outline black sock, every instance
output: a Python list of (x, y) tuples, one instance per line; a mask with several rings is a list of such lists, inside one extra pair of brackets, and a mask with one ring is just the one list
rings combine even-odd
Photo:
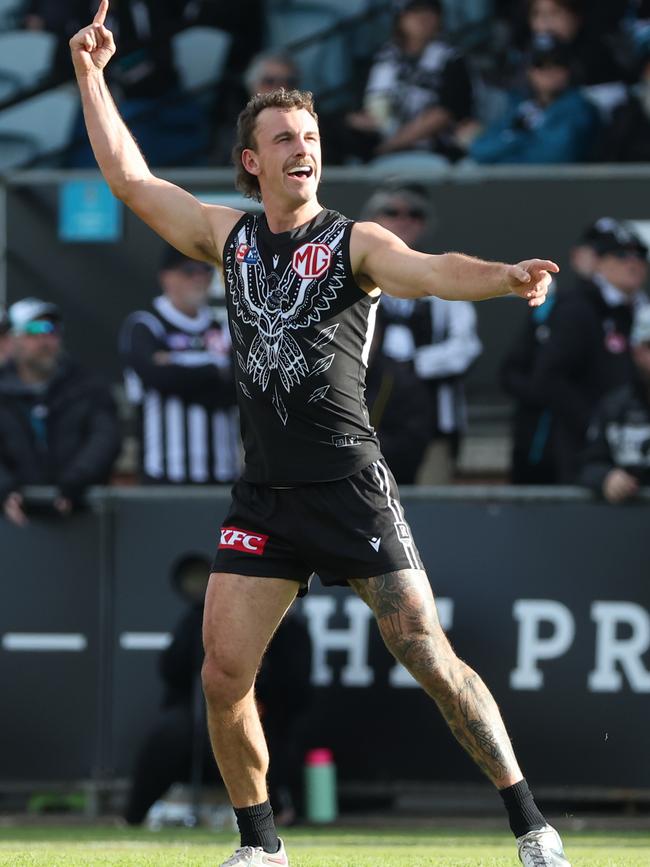
[(273, 812), (269, 800), (263, 803), (247, 807), (234, 809), (241, 837), (241, 846), (261, 847), (268, 853), (276, 853), (279, 849), (280, 844), (275, 828)]
[(539, 830), (546, 824), (546, 820), (538, 808), (531, 792), (525, 779), (504, 789), (499, 792), (504, 802), (509, 818), (510, 827), (516, 838), (532, 830)]

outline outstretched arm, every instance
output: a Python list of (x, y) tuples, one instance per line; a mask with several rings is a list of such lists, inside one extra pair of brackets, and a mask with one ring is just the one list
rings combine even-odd
[(431, 255), (414, 251), (392, 233), (377, 224), (368, 222), (355, 224), (352, 235), (351, 250), (353, 269), (360, 285), (369, 292), (377, 286), (388, 294), (406, 298), (419, 298), (433, 295), (448, 300), (463, 300), (476, 301), (512, 294), (525, 298), (531, 306), (539, 306), (544, 302), (551, 280), (551, 274), (560, 271), (555, 263), (547, 260), (531, 259), (512, 265), (484, 261), (457, 253)]
[(112, 33), (104, 26), (109, 2), (102, 0), (92, 24), (79, 31), (70, 41), (71, 54), (79, 87), (87, 130), (97, 162), (112, 192), (167, 241), (190, 257), (211, 262), (220, 261), (224, 240), (242, 213), (228, 208), (204, 205), (183, 189), (152, 175), (136, 143), (120, 116), (106, 84), (103, 71), (116, 50)]

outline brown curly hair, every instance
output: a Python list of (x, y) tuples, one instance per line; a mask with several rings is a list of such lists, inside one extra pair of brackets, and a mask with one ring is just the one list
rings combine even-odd
[(306, 109), (318, 123), (318, 117), (314, 109), (313, 96), (311, 92), (294, 89), (289, 91), (282, 88), (267, 93), (254, 95), (239, 115), (237, 123), (237, 140), (232, 151), (232, 158), (236, 171), (235, 187), (245, 196), (261, 202), (261, 193), (258, 178), (250, 173), (244, 168), (241, 157), (244, 149), (255, 149), (256, 145), (255, 136), (255, 128), (258, 115), (266, 108), (278, 108), (285, 111), (289, 111), (293, 109)]

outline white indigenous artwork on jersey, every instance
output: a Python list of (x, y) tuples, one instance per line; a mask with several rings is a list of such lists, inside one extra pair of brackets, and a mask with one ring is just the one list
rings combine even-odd
[[(289, 415), (281, 394), (288, 393), (307, 378), (324, 372), (333, 364), (335, 353), (317, 357), (311, 364), (293, 333), (319, 321), (330, 308), (344, 282), (345, 270), (341, 247), (347, 221), (338, 218), (320, 234), (297, 249), (281, 275), (274, 271), (269, 274), (257, 250), (258, 219), (254, 220), (249, 239), (244, 225), (235, 239), (237, 253), (232, 268), (232, 301), (237, 316), (242, 322), (255, 328), (256, 334), (245, 358), (241, 351), (236, 350), (237, 363), (263, 391), (267, 390), (275, 373), (272, 403), (280, 419), (286, 425)], [(322, 330), (310, 347), (316, 349), (332, 341), (338, 327), (336, 323)], [(245, 353), (246, 344), (240, 326), (233, 318), (233, 337)], [(314, 403), (324, 398), (330, 386), (316, 387), (307, 400)], [(243, 393), (250, 398), (250, 391), (242, 386)], [(274, 267), (279, 259), (274, 257)]]

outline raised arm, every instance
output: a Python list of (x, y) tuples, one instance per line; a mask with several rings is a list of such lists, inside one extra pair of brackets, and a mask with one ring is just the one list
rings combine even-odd
[(186, 191), (152, 174), (136, 143), (120, 116), (105, 81), (103, 71), (116, 50), (112, 33), (104, 26), (109, 2), (102, 0), (91, 25), (80, 30), (70, 41), (71, 54), (79, 87), (88, 135), (98, 164), (113, 193), (168, 242), (190, 257), (214, 263), (220, 261), (223, 245), (229, 232), (241, 215), (239, 211), (223, 207), (204, 205)]
[(515, 265), (484, 261), (457, 253), (431, 255), (414, 251), (392, 233), (375, 223), (356, 223), (352, 232), (351, 247), (352, 267), (359, 283), (367, 292), (378, 286), (388, 294), (405, 298), (419, 298), (433, 295), (448, 300), (463, 300), (476, 301), (512, 294), (525, 298), (531, 306), (539, 306), (544, 302), (551, 279), (551, 274), (560, 271), (553, 261), (535, 259), (523, 261)]

